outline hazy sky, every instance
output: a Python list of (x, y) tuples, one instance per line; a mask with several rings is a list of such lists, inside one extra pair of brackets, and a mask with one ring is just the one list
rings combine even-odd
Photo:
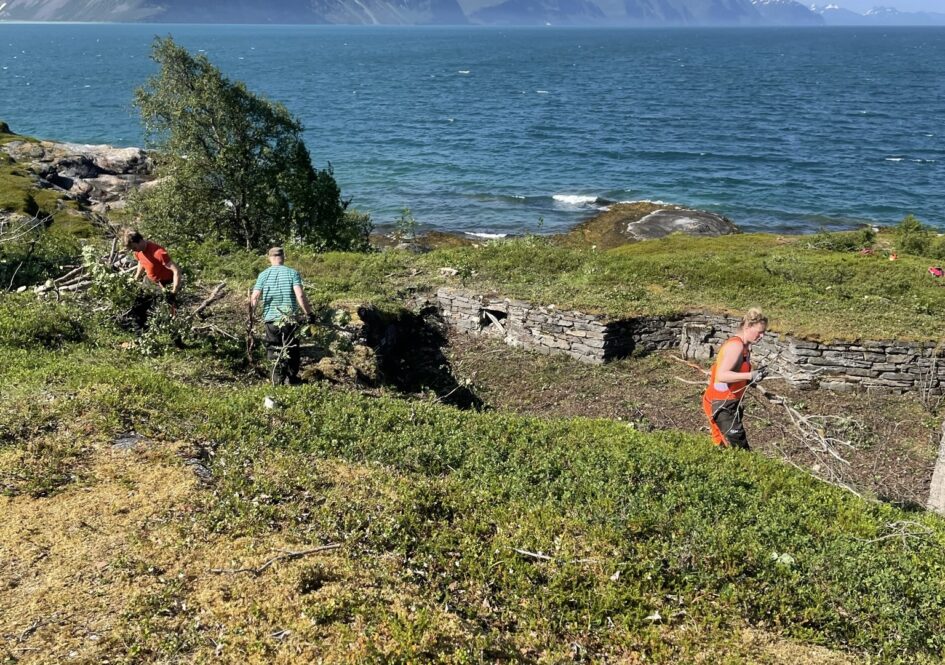
[[(902, 11), (928, 11), (945, 13), (945, 0), (815, 0), (815, 4), (821, 5), (826, 4), (835, 4), (841, 7), (862, 13), (876, 6), (893, 7)], [(807, 1), (802, 4), (811, 4)]]

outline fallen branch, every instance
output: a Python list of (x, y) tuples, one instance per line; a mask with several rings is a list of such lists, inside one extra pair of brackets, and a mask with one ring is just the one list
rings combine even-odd
[(484, 312), (491, 321), (494, 326), (497, 327), (500, 332), (504, 335), (506, 331), (500, 322), (492, 313), (485, 309)]
[[(68, 292), (77, 291), (89, 286), (92, 284), (92, 280), (83, 280), (72, 284), (55, 289), (56, 291), (61, 292)], [(40, 294), (45, 291), (39, 291)]]
[(236, 574), (245, 572), (250, 573), (254, 576), (259, 576), (276, 562), (283, 560), (292, 560), (313, 554), (336, 549), (341, 547), (341, 543), (336, 543), (300, 551), (292, 551), (276, 550), (282, 553), (266, 561), (258, 567), (247, 567), (235, 569), (211, 569), (210, 572), (217, 574)]
[[(792, 407), (788, 399), (755, 382), (748, 385), (770, 403), (783, 407), (797, 438), (805, 448), (816, 456), (818, 460), (824, 462), (824, 468), (828, 478), (821, 479), (847, 490), (856, 495), (862, 496), (843, 481), (843, 476), (834, 463), (849, 466), (849, 462), (838, 452), (840, 448), (854, 448), (852, 443), (837, 436), (830, 435), (829, 428), (832, 420), (838, 421), (844, 418), (840, 416), (805, 415)], [(669, 355), (669, 358), (707, 375), (709, 372), (701, 367), (677, 356)], [(776, 449), (781, 453), (782, 458), (798, 468), (801, 468), (789, 459), (786, 453), (775, 445)], [(696, 385), (702, 383), (684, 379), (680, 377), (673, 377), (683, 383)]]
[(213, 324), (206, 324), (193, 327), (193, 332), (200, 332), (207, 331), (214, 332), (218, 334), (234, 341), (239, 341), (239, 338), (235, 335)]
[(225, 282), (220, 282), (211, 292), (209, 296), (193, 311), (193, 316), (203, 318), (202, 314), (203, 310), (221, 298), (225, 290), (226, 284)]
[(254, 332), (254, 308), (251, 300), (247, 300), (246, 338), (245, 348), (246, 350), (246, 356), (249, 366), (254, 368), (255, 364), (254, 351), (256, 342)]
[(667, 357), (675, 361), (683, 364), (687, 366), (700, 372), (705, 375), (709, 375), (711, 373), (709, 371), (696, 364), (674, 355), (667, 355)]
[(78, 266), (65, 274), (53, 280), (55, 284), (60, 284), (67, 283), (76, 277), (81, 275), (84, 271), (84, 266)]
[(908, 539), (913, 538), (919, 540), (928, 540), (934, 531), (928, 526), (913, 521), (905, 520), (888, 523), (884, 525), (890, 532), (882, 536), (871, 539), (856, 539), (868, 543), (875, 543), (894, 538), (898, 538), (902, 540), (903, 547), (905, 546)]
[(515, 552), (522, 555), (541, 560), (552, 561), (553, 557), (539, 553), (532, 552), (525, 550), (517, 548), (510, 548)]
[(112, 241), (109, 252), (107, 261), (105, 262), (109, 265), (113, 265), (115, 258), (116, 251), (118, 239), (116, 236)]

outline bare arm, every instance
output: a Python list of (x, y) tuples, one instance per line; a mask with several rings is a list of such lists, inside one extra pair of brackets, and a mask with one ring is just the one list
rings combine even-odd
[(300, 285), (293, 285), (293, 291), (297, 302), (307, 317), (312, 315), (311, 307), (303, 290)]
[(181, 279), (181, 271), (178, 265), (174, 261), (169, 259), (167, 263), (166, 262), (166, 267), (172, 271), (173, 276), (173, 280), (171, 288), (171, 292), (176, 294), (179, 288), (180, 283)]
[(134, 276), (133, 281), (139, 281), (141, 278), (144, 271), (144, 270), (143, 266), (139, 263), (138, 263)]
[(752, 378), (752, 372), (739, 372), (734, 370), (741, 364), (741, 348), (734, 344), (727, 344), (723, 347), (719, 363), (719, 367), (716, 373), (716, 381), (724, 383), (733, 383), (741, 381), (750, 381)]
[(261, 290), (257, 289), (253, 289), (251, 293), (249, 302), (251, 310), (255, 311), (259, 299), (261, 294)]

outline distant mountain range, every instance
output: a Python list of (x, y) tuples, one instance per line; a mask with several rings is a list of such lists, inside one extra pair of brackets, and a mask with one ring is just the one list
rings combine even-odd
[(879, 7), (862, 15), (833, 5), (808, 7), (795, 0), (5, 0), (0, 0), (0, 20), (41, 21), (94, 21), (184, 23), (403, 24), (594, 25), (623, 26), (749, 26), (888, 25), (945, 25), (945, 14), (900, 12), (894, 9)]

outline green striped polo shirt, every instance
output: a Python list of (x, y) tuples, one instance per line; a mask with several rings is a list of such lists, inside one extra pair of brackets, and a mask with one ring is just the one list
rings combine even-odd
[(258, 276), (254, 288), (262, 292), (263, 312), (263, 321), (268, 322), (274, 322), (285, 316), (293, 316), (299, 308), (293, 289), (294, 285), (302, 286), (302, 280), (298, 271), (283, 265), (269, 267)]

